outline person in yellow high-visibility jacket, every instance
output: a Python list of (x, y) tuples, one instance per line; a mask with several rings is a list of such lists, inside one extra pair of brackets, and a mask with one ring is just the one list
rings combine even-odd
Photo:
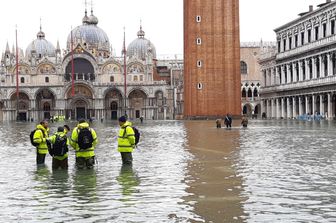
[(132, 155), (132, 153), (135, 147), (135, 135), (134, 131), (132, 127), (132, 123), (128, 121), (126, 117), (122, 115), (119, 119), (119, 124), (121, 128), (120, 127), (118, 138), (118, 151), (120, 152), (122, 160), (122, 163), (127, 165), (131, 165), (133, 160)]
[(53, 158), (52, 161), (52, 169), (55, 170), (60, 168), (63, 169), (68, 169), (68, 147), (70, 144), (70, 140), (67, 138), (64, 127), (58, 127), (58, 129), (56, 133), (49, 138), (50, 142), (52, 146), (49, 150), (50, 156), (51, 154)]
[(94, 149), (98, 142), (97, 134), (93, 128), (90, 128), (89, 123), (88, 123), (84, 120), (80, 120), (77, 126), (73, 129), (70, 144), (75, 150), (76, 152), (76, 164), (77, 168), (81, 169), (85, 168), (85, 167), (89, 169), (93, 168), (95, 161), (95, 154)]
[(47, 138), (49, 133), (48, 122), (47, 120), (43, 120), (39, 125), (37, 125), (35, 133), (34, 132), (33, 139), (34, 143), (38, 144), (37, 149), (36, 163), (39, 165), (45, 163), (45, 157), (48, 152)]

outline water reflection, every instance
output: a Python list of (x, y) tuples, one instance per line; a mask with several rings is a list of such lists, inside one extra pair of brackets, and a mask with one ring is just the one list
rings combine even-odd
[(240, 197), (242, 189), (242, 184), (241, 177), (237, 176), (234, 166), (233, 158), (239, 149), (240, 128), (234, 127), (230, 130), (214, 128), (214, 122), (203, 122), (192, 121), (185, 123), (187, 134), (188, 150), (194, 155), (193, 159), (189, 161), (188, 169), (189, 175), (186, 180), (190, 187), (187, 191), (191, 194), (186, 198), (187, 202), (194, 204), (195, 212), (207, 222), (241, 222), (244, 214), (242, 203), (245, 200)]
[(138, 186), (140, 184), (140, 180), (134, 171), (132, 165), (122, 165), (121, 167), (119, 176), (117, 178), (118, 183), (120, 184), (122, 191), (122, 193), (124, 196), (123, 200), (126, 200), (127, 202), (128, 197), (137, 191), (136, 186)]
[(97, 178), (96, 171), (93, 169), (81, 170), (74, 169), (73, 182), (73, 188), (74, 190), (73, 194), (75, 198), (77, 198), (80, 203), (85, 203), (96, 202), (98, 198), (97, 195)]

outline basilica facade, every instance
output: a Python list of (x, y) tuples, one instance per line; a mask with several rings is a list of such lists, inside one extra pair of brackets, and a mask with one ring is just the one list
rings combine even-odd
[[(31, 42), (25, 51), (19, 49), (17, 59), (14, 47), (10, 49), (7, 42), (6, 49), (1, 58), (0, 81), (0, 121), (21, 120), (40, 120), (54, 116), (61, 115), (68, 119), (91, 118), (111, 120), (126, 113), (132, 119), (142, 117), (146, 119), (173, 119), (177, 110), (176, 91), (171, 82), (173, 69), (183, 71), (183, 62), (175, 60), (157, 60), (155, 45), (145, 38), (145, 33), (141, 26), (134, 41), (129, 44), (126, 52), (126, 66), (124, 66), (124, 57), (113, 56), (108, 36), (98, 25), (98, 19), (91, 10), (91, 16), (86, 11), (81, 24), (72, 30), (67, 39), (66, 49), (62, 52), (58, 42), (55, 46), (48, 41), (41, 27), (35, 40)], [(19, 94), (16, 90), (16, 67), (18, 67), (18, 72)], [(124, 77), (126, 67), (126, 89)], [(15, 64), (18, 58), (18, 66)]]
[(318, 115), (330, 119), (335, 118), (336, 108), (336, 5), (335, 1), (327, 0), (315, 9), (310, 5), (308, 11), (299, 14), (299, 18), (295, 20), (291, 21), (275, 30), (277, 38), (277, 50), (266, 52), (259, 60), (262, 71), (264, 86), (261, 91), (261, 99), (262, 111), (267, 118), (296, 118), (306, 115)]

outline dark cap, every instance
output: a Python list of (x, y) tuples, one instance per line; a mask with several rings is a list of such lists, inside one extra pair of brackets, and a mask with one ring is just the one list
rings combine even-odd
[(119, 119), (119, 122), (126, 122), (127, 120), (125, 116), (121, 116)]
[(71, 130), (69, 126), (68, 125), (64, 125), (64, 128), (68, 130), (66, 131), (70, 131)]
[(85, 119), (81, 119), (77, 122), (79, 122), (79, 124), (85, 123), (86, 122)]
[(57, 132), (64, 132), (64, 127), (60, 126), (59, 128), (58, 126)]

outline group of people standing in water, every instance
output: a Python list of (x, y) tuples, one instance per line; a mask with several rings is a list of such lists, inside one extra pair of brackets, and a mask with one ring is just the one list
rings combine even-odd
[[(227, 129), (231, 129), (232, 127), (232, 121), (233, 121), (232, 117), (229, 113), (225, 116), (224, 121), (224, 125), (225, 125)], [(247, 127), (248, 123), (248, 119), (246, 115), (243, 115), (241, 121), (241, 125), (245, 128)], [(221, 128), (221, 119), (216, 119), (216, 128)]]
[[(61, 126), (57, 128), (57, 132), (50, 136), (49, 121), (45, 120), (39, 123), (31, 133), (30, 138), (32, 145), (36, 147), (36, 163), (39, 165), (44, 164), (46, 155), (49, 154), (52, 156), (52, 169), (68, 169), (68, 155), (69, 147), (73, 148), (76, 154), (75, 160), (75, 164), (78, 169), (92, 169), (95, 164), (95, 149), (98, 142), (98, 137), (96, 132), (85, 119), (83, 119), (78, 121), (77, 126), (72, 131), (68, 125)], [(127, 165), (131, 165), (133, 160), (132, 153), (139, 140), (140, 135), (138, 131), (135, 127), (132, 127), (132, 123), (128, 121), (126, 116), (121, 116), (119, 119), (119, 124), (120, 128), (118, 138), (118, 151), (120, 152), (123, 164)]]

